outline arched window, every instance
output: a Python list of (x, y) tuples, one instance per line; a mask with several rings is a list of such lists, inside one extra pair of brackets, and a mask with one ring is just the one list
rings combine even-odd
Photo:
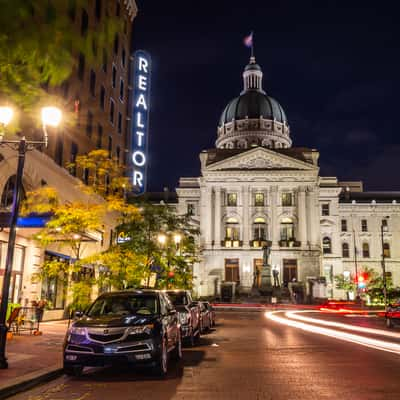
[(362, 254), (363, 258), (368, 258), (370, 257), (369, 244), (367, 243), (363, 243), (362, 246)]
[(285, 241), (294, 240), (294, 227), (293, 220), (290, 218), (283, 218), (281, 221), (280, 230), (280, 234), (281, 240)]
[(323, 254), (331, 254), (332, 252), (332, 248), (331, 239), (328, 237), (324, 237), (322, 242), (323, 246)]
[(391, 257), (390, 252), (390, 244), (386, 242), (383, 245), (383, 254), (384, 258), (389, 258)]
[(263, 241), (267, 239), (267, 231), (266, 222), (264, 218), (259, 217), (254, 220), (253, 227), (253, 240), (258, 241)]
[(344, 258), (348, 258), (350, 257), (349, 250), (349, 244), (347, 243), (342, 243), (342, 257)]
[(239, 240), (240, 234), (239, 226), (238, 221), (236, 218), (230, 218), (226, 219), (225, 234), (225, 240), (230, 240), (235, 241)]

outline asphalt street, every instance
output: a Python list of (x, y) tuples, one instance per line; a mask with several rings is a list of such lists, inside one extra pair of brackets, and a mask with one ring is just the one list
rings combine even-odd
[(400, 399), (400, 355), (363, 346), (281, 324), (266, 318), (263, 312), (227, 312), (218, 314), (218, 327), (212, 333), (203, 336), (197, 347), (184, 349), (184, 360), (177, 364), (171, 363), (168, 378), (160, 381), (144, 371), (134, 371), (124, 368), (88, 369), (81, 378), (63, 377), (12, 398), (28, 400), (53, 400), (66, 399), (70, 400), (115, 399), (139, 400), (162, 399), (216, 399), (269, 399), (273, 400), (288, 399), (386, 399)]

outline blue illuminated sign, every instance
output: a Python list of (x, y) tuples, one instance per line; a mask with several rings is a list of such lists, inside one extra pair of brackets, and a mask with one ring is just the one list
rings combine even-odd
[(146, 189), (147, 171), (147, 143), (150, 103), (149, 105), (150, 95), (151, 61), (149, 54), (143, 50), (139, 50), (134, 53), (134, 60), (132, 64), (134, 81), (134, 87), (132, 109), (132, 139), (133, 185), (133, 190), (136, 194), (140, 194), (144, 193)]

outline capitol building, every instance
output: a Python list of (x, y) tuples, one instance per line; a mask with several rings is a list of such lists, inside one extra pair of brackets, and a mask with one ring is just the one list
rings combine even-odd
[(235, 282), (238, 293), (248, 293), (261, 286), (261, 270), (263, 266), (263, 248), (267, 243), (271, 251), (269, 262), (278, 275), (281, 285), (286, 286), (294, 280), (307, 286), (307, 281), (323, 282), (324, 290), (320, 297), (346, 298), (346, 293), (335, 288), (334, 276), (342, 274), (349, 279), (364, 268), (372, 268), (381, 274), (383, 253), (387, 274), (391, 276), (395, 286), (400, 286), (400, 192), (364, 192), (362, 182), (342, 182), (333, 176), (320, 176), (318, 149), (294, 146), (291, 139), (290, 125), (283, 108), (263, 87), (263, 72), (253, 56), (243, 72), (243, 89), (239, 96), (230, 101), (222, 112), (218, 125), (215, 148), (200, 152), (201, 176), (181, 178), (177, 190), (178, 201), (177, 208), (179, 213), (189, 213), (200, 228), (201, 257), (194, 269), (196, 293), (201, 296), (218, 296), (222, 282)]

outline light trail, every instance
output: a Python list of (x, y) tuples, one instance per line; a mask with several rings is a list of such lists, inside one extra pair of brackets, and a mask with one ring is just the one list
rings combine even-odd
[[(310, 311), (290, 311), (285, 313), (288, 318), (295, 319), (300, 321), (338, 328), (348, 330), (377, 335), (391, 337), (395, 338), (400, 339), (400, 334), (396, 332), (392, 332), (379, 329), (361, 327), (343, 323), (339, 323), (331, 321), (327, 321), (314, 318), (307, 317), (295, 314), (300, 313), (305, 313), (305, 312), (309, 313)], [(318, 312), (316, 311), (311, 311), (312, 312)]]
[(382, 340), (369, 338), (354, 334), (338, 331), (333, 329), (315, 326), (275, 315), (278, 311), (265, 312), (265, 316), (269, 319), (275, 322), (302, 330), (308, 332), (322, 335), (334, 338), (340, 340), (357, 344), (367, 347), (400, 355), (400, 344), (389, 342)]

